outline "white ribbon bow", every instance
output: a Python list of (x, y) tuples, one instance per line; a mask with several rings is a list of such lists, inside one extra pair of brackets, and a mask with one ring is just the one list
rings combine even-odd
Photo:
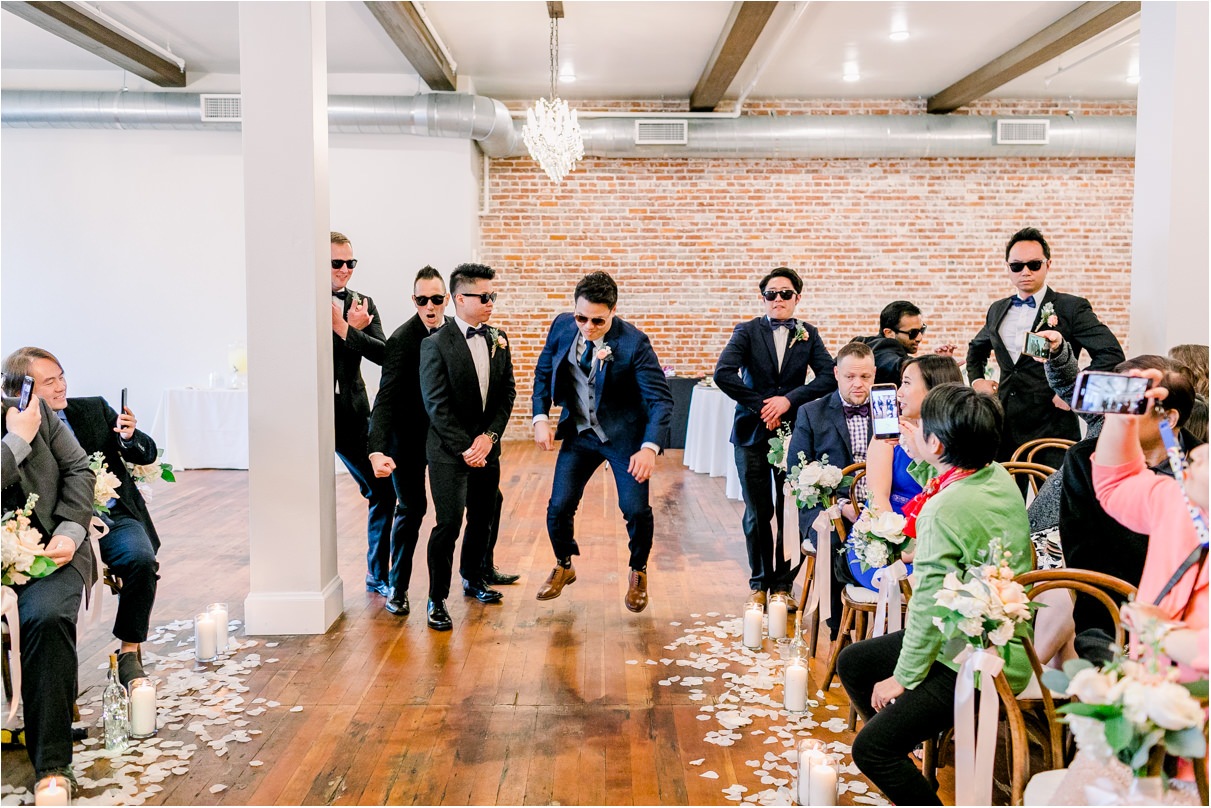
[(98, 540), (108, 534), (110, 528), (95, 514), (90, 521), (87, 537), (92, 549), (96, 575), (96, 579), (93, 584), (91, 594), (87, 589), (83, 613), (89, 616), (90, 624), (94, 625), (99, 622), (102, 610), (101, 598), (104, 590), (102, 562)]
[(878, 637), (901, 630), (902, 626), (902, 603), (899, 582), (908, 578), (907, 568), (901, 559), (876, 571), (872, 577), (872, 581), (878, 590), (872, 637)]
[(14, 589), (4, 585), (0, 590), (0, 613), (8, 619), (11, 648), (10, 674), (13, 696), (6, 724), (10, 724), (15, 718), (21, 700), (21, 674), (20, 631), (18, 607), (18, 597)]
[(818, 609), (818, 619), (827, 620), (831, 617), (831, 534), (834, 526), (833, 520), (841, 517), (840, 505), (834, 505), (819, 512), (810, 529), (816, 534), (814, 582), (810, 599), (806, 609), (808, 613)]
[[(1004, 659), (993, 649), (977, 649), (969, 644), (954, 660), (960, 664), (955, 687), (954, 720), (955, 772), (955, 805), (990, 805), (996, 733), (999, 717), (999, 701), (992, 679), (1003, 670)], [(983, 673), (978, 732), (975, 721), (975, 672)]]

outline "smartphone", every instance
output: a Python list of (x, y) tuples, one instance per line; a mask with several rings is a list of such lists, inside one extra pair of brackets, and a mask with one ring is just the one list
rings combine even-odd
[(121, 392), (121, 409), (119, 414), (124, 414), (127, 408), (128, 392), (128, 388), (123, 388)]
[(869, 399), (871, 413), (874, 426), (874, 438), (879, 439), (886, 439), (899, 438), (900, 430), (897, 394), (897, 387), (893, 384), (877, 384), (872, 387)]
[(1047, 359), (1050, 355), (1050, 342), (1046, 337), (1034, 332), (1026, 332), (1022, 353), (1029, 356)]
[(23, 411), (28, 407), (30, 400), (34, 383), (34, 379), (28, 375), (24, 377), (18, 405), (18, 410)]
[(1090, 413), (1142, 415), (1147, 409), (1147, 400), (1143, 394), (1153, 385), (1151, 379), (1107, 372), (1093, 371), (1083, 371), (1077, 377), (1071, 403), (1072, 409), (1078, 412)]

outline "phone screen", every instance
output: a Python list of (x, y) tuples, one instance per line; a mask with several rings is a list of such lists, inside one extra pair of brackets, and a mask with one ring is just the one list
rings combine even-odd
[(23, 411), (28, 407), (34, 384), (34, 379), (29, 376), (25, 376), (23, 382), (17, 410)]
[(1050, 355), (1050, 342), (1044, 337), (1034, 332), (1026, 332), (1023, 353), (1027, 355), (1047, 359)]
[(121, 392), (121, 410), (120, 414), (124, 414), (127, 408), (128, 389), (124, 387)]
[(888, 438), (899, 437), (900, 429), (896, 386), (891, 384), (882, 384), (873, 386), (870, 396), (870, 406), (876, 438)]
[(1104, 372), (1086, 371), (1078, 375), (1071, 404), (1075, 411), (1089, 413), (1120, 414), (1139, 415), (1147, 409), (1147, 401), (1143, 394), (1151, 387), (1151, 379)]

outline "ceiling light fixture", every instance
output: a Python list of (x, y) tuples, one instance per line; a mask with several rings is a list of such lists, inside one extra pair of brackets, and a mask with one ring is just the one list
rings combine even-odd
[(575, 111), (569, 109), (568, 103), (558, 98), (558, 17), (552, 9), (550, 23), (550, 68), (551, 90), (549, 99), (538, 98), (533, 107), (527, 111), (522, 133), (527, 150), (553, 182), (558, 183), (575, 167), (575, 163), (584, 157), (583, 139)]
[(904, 41), (910, 38), (910, 32), (904, 29), (898, 29), (892, 31), (889, 36), (890, 39), (894, 41)]

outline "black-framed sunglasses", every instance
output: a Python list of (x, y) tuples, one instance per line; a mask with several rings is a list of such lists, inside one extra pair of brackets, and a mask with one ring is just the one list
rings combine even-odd
[(489, 293), (478, 294), (470, 293), (460, 293), (460, 295), (466, 298), (477, 298), (484, 305), (496, 301), (498, 297), (498, 293), (494, 292)]
[(336, 270), (340, 269), (343, 265), (347, 265), (350, 270), (354, 269), (357, 263), (357, 259), (350, 259), (346, 260), (338, 259), (334, 259), (331, 261), (332, 269)]
[(1025, 269), (1028, 269), (1032, 272), (1038, 272), (1046, 262), (1042, 260), (1034, 260), (1026, 262), (1009, 262), (1008, 267), (1011, 272), (1016, 274), (1021, 272)]
[(910, 340), (914, 340), (925, 333), (927, 329), (927, 325), (924, 325), (919, 328), (915, 328), (907, 330), (895, 330), (895, 333), (907, 335)]
[(596, 327), (604, 326), (606, 322), (606, 318), (596, 317), (591, 318), (584, 315), (574, 314), (575, 322), (580, 325), (584, 325), (587, 323), (591, 323)]
[(425, 307), (431, 303), (434, 305), (440, 305), (445, 302), (447, 296), (444, 294), (438, 295), (418, 296), (414, 295), (412, 299), (417, 307)]
[(797, 293), (793, 290), (770, 290), (761, 292), (761, 296), (768, 302), (772, 302), (779, 298), (784, 301), (788, 301), (794, 298)]

